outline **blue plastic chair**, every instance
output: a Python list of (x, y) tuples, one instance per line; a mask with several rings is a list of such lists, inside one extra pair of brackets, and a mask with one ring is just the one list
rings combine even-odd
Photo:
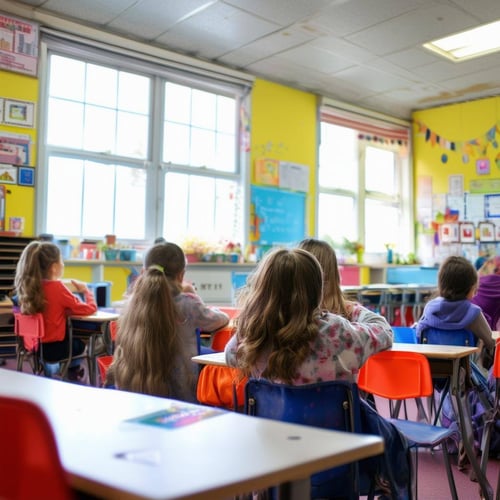
[(394, 334), (394, 342), (400, 343), (417, 344), (417, 337), (415, 328), (410, 327), (398, 326), (391, 326)]
[[(250, 415), (288, 422), (350, 432), (361, 432), (359, 397), (356, 385), (345, 381), (336, 381), (316, 383), (307, 385), (295, 386), (273, 383), (263, 379), (250, 379), (247, 383), (245, 390), (245, 413)], [(357, 462), (320, 472), (311, 476), (311, 499), (329, 499), (338, 498), (359, 499), (359, 477)], [(274, 487), (271, 497), (279, 495)]]
[[(477, 339), (471, 331), (464, 329), (454, 329), (448, 330), (436, 328), (427, 328), (420, 333), (420, 343), (425, 344), (450, 345), (467, 346), (475, 346), (477, 343)], [(449, 391), (450, 380), (449, 378), (444, 380), (442, 379), (434, 379), (436, 386), (441, 392), (440, 402), (438, 407), (435, 411), (434, 423), (437, 423), (446, 397)]]
[(463, 329), (448, 330), (435, 328), (429, 328), (421, 331), (420, 342), (421, 343), (444, 345), (475, 346), (477, 343), (477, 339), (471, 331)]

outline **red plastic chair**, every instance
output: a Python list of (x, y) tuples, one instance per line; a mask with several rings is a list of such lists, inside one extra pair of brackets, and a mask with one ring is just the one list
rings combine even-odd
[(25, 358), (29, 359), (33, 373), (39, 375), (43, 374), (50, 376), (54, 371), (53, 366), (60, 374), (61, 378), (65, 379), (67, 375), (68, 369), (74, 360), (87, 358), (86, 352), (73, 357), (72, 348), (73, 331), (71, 322), (68, 316), (67, 322), (68, 352), (67, 357), (54, 361), (49, 362), (44, 359), (43, 350), (43, 339), (45, 336), (44, 321), (42, 312), (30, 315), (16, 312), (14, 315), (14, 330), (17, 337), (17, 370), (21, 372)]
[(8, 397), (0, 397), (0, 440), (2, 452), (0, 454), (0, 498), (12, 500), (19, 500), (39, 498), (49, 498), (53, 500), (64, 500), (74, 498), (61, 463), (53, 431), (45, 413), (36, 405), (29, 401)]
[[(362, 390), (373, 395), (400, 402), (409, 399), (426, 397), (433, 394), (433, 382), (429, 363), (427, 358), (420, 353), (397, 351), (383, 351), (369, 357), (360, 370), (358, 380), (358, 387)], [(407, 438), (412, 447), (417, 448), (415, 456), (416, 473), (414, 477), (418, 477), (418, 447), (433, 449), (440, 445), (442, 449), (451, 495), (454, 500), (458, 498), (454, 479), (450, 464), (446, 441), (454, 436), (454, 431), (444, 427), (398, 418), (399, 407), (391, 408), (391, 416), (388, 420)]]
[[(495, 379), (495, 397), (493, 407), (486, 412), (488, 413), (485, 417), (485, 425), (482, 438), (481, 447), (482, 452), (481, 461), (481, 467), (484, 473), (486, 473), (489, 452), (491, 437), (495, 424), (500, 418), (500, 338), (496, 340), (496, 345), (493, 365), (492, 368), (492, 375)], [(500, 471), (499, 471), (497, 483), (497, 500), (500, 499)]]
[(97, 358), (97, 364), (99, 371), (101, 382), (101, 386), (103, 386), (106, 379), (106, 377), (107, 371), (113, 360), (113, 356), (111, 355), (104, 355), (106, 356), (101, 356)]

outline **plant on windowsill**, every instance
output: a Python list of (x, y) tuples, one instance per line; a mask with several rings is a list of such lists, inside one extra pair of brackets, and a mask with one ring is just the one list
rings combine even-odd
[(363, 262), (364, 252), (364, 246), (361, 242), (357, 241), (351, 241), (344, 237), (344, 241), (342, 247), (347, 253), (356, 257), (356, 261), (359, 265)]

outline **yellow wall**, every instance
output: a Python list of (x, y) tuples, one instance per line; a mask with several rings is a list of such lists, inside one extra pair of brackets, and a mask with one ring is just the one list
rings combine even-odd
[[(432, 176), (433, 193), (448, 193), (448, 179), (450, 175), (464, 174), (464, 190), (469, 191), (469, 182), (474, 179), (491, 179), (500, 177), (500, 163), (498, 167), (495, 160), (500, 153), (500, 149), (495, 147), (493, 141), (488, 139), (488, 132), (500, 122), (500, 97), (495, 97), (419, 111), (413, 114), (414, 125), (413, 132), (413, 147), (414, 171), (417, 180), (419, 176)], [(480, 158), (488, 158), (490, 162), (490, 173), (479, 176), (476, 172), (476, 161)], [(497, 129), (495, 136), (500, 145), (500, 134)], [(451, 150), (452, 145), (444, 141), (454, 142), (456, 151)], [(447, 156), (447, 161), (443, 163), (442, 156)], [(464, 155), (469, 159), (466, 163), (463, 159)], [(429, 137), (426, 141), (426, 132)], [(474, 140), (474, 144), (469, 143)]]
[[(28, 236), (34, 236), (35, 191), (33, 187), (29, 187), (7, 184), (5, 229), (9, 230), (9, 217), (25, 217), (23, 235)], [(38, 79), (33, 77), (27, 76), (21, 74), (0, 70), (0, 98), (8, 98), (34, 102), (38, 101), (39, 86)], [(2, 123), (0, 126), (0, 132), (5, 132), (13, 134), (18, 134), (29, 135), (32, 141), (30, 153), (30, 167), (36, 167), (37, 163), (37, 139), (36, 127), (32, 128), (13, 126), (9, 126)], [(37, 110), (35, 105), (35, 121), (37, 118)]]
[(267, 81), (257, 79), (252, 91), (250, 167), (252, 171), (257, 158), (269, 158), (310, 166), (310, 191), (307, 197), (307, 218), (306, 225), (308, 234), (313, 234), (315, 227), (315, 206), (314, 208), (316, 177), (317, 155), (317, 99), (315, 95)]

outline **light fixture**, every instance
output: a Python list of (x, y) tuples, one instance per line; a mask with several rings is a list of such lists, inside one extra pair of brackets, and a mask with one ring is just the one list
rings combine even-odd
[(500, 20), (452, 35), (423, 44), (424, 47), (445, 57), (455, 62), (466, 60), (492, 53), (500, 50)]

